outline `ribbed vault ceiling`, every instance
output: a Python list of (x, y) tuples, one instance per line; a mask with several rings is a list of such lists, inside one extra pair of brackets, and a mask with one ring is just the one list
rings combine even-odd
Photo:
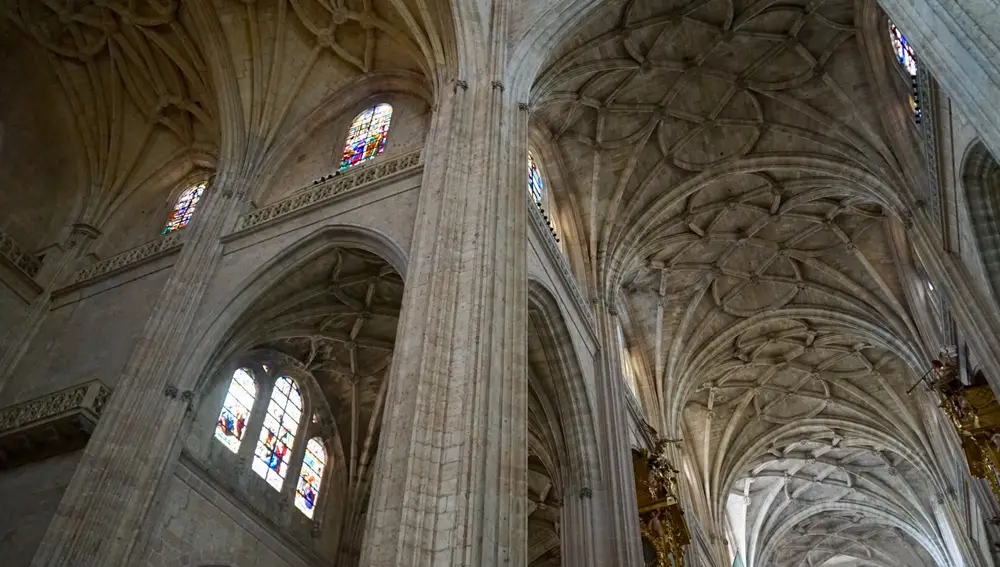
[[(67, 223), (80, 222), (120, 235), (138, 215), (155, 208), (192, 172), (208, 175), (222, 165), (244, 173), (249, 194), (311, 130), (355, 108), (338, 109), (338, 105), (404, 83), (414, 90), (430, 91), (451, 57), (450, 12), (441, 0), (250, 0), (145, 0), (14, 0), (0, 4), (0, 17), (12, 24), (9, 28), (48, 53), (54, 77), (43, 66), (38, 69), (48, 87), (67, 100), (76, 121), (71, 126), (79, 133), (85, 180), (73, 188), (76, 197), (58, 202), (75, 216)], [(56, 234), (22, 235), (27, 242), (33, 237), (55, 239)], [(23, 49), (11, 57), (27, 57), (33, 54)], [(372, 83), (367, 92), (357, 84)], [(38, 192), (40, 201), (51, 194)]]
[(747, 500), (747, 566), (909, 566), (950, 564), (931, 508), (944, 483), (934, 465), (917, 401), (903, 394), (921, 357), (889, 229), (895, 206), (852, 179), (870, 175), (892, 186), (901, 176), (882, 133), (859, 34), (864, 5), (850, 0), (764, 2), (745, 0), (635, 0), (608, 3), (556, 52), (536, 83), (532, 100), (536, 128), (550, 141), (572, 205), (562, 209), (579, 217), (591, 283), (616, 298), (653, 383), (643, 395), (649, 417), (667, 437), (682, 438), (693, 509), (718, 550), (724, 549), (726, 502), (732, 493)]

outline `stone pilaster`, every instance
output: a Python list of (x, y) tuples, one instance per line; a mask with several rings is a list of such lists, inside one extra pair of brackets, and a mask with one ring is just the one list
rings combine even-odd
[(438, 94), (438, 104), (427, 141), (422, 188), (392, 370), (361, 565), (369, 567), (452, 565), (476, 567), (526, 565), (526, 388), (527, 277), (526, 272), (526, 202), (523, 170), (514, 176), (511, 156), (517, 105), (500, 83), (474, 76)]
[(605, 302), (599, 300), (597, 307), (597, 328), (602, 351), (598, 365), (598, 441), (604, 454), (601, 458), (603, 485), (593, 496), (604, 510), (604, 519), (598, 532), (604, 535), (606, 552), (615, 565), (642, 565), (638, 510), (634, 484), (625, 394), (627, 387), (622, 376), (622, 365), (617, 338), (617, 317)]
[(997, 103), (1000, 99), (1000, 0), (877, 0), (889, 16), (913, 43), (921, 64), (926, 65), (945, 91), (971, 120), (987, 146), (995, 156), (1000, 156), (1000, 115), (997, 111)]
[(67, 273), (79, 259), (85, 256), (100, 233), (96, 228), (86, 224), (74, 224), (65, 242), (50, 253), (48, 258), (32, 276), (41, 283), (42, 292), (34, 299), (19, 323), (0, 333), (0, 392), (7, 385), (20, 360), (49, 310), (52, 293), (61, 286)]
[(119, 567), (127, 564), (156, 489), (168, 465), (187, 404), (185, 393), (194, 387), (195, 376), (180, 376), (175, 370), (185, 358), (183, 354), (198, 306), (222, 254), (220, 237), (240, 198), (237, 180), (222, 174), (207, 190), (196, 220), (184, 230), (186, 243), (136, 346), (119, 379), (107, 408), (89, 443), (32, 563), (36, 567)]

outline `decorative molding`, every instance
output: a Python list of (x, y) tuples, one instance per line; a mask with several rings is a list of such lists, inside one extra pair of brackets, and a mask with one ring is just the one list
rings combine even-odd
[(573, 298), (591, 329), (597, 329), (596, 321), (590, 309), (589, 303), (585, 300), (578, 283), (570, 268), (568, 261), (555, 242), (555, 236), (543, 217), (538, 206), (528, 201), (529, 215), (535, 228), (561, 273), (564, 285), (569, 289)]
[(0, 470), (6, 469), (80, 449), (85, 445), (104, 410), (111, 395), (111, 390), (99, 381), (95, 380), (5, 408), (0, 411)]
[(174, 231), (149, 242), (88, 266), (80, 270), (74, 275), (72, 283), (77, 284), (142, 262), (172, 251), (183, 244), (182, 235), (184, 231)]
[(86, 412), (96, 420), (100, 417), (111, 394), (111, 390), (97, 380), (89, 382), (11, 406), (0, 410), (0, 435), (6, 435), (15, 430), (22, 428), (35, 422), (51, 419), (67, 412), (80, 411)]
[(42, 267), (42, 263), (35, 256), (24, 251), (9, 234), (0, 229), (0, 257), (7, 260), (30, 278), (34, 278), (38, 273)]
[(933, 82), (929, 72), (921, 65), (916, 79), (917, 83), (917, 88), (922, 96), (920, 101), (921, 109), (921, 120), (918, 126), (923, 142), (923, 150), (925, 161), (927, 165), (929, 195), (928, 197), (935, 222), (941, 223), (941, 213), (942, 209), (939, 172), (939, 158), (937, 148), (937, 137), (935, 125), (937, 119), (936, 112), (936, 99)]
[(289, 197), (243, 215), (237, 223), (236, 232), (243, 231), (273, 220), (291, 215), (320, 204), (329, 199), (416, 169), (421, 165), (421, 152), (419, 150), (394, 158), (377, 160), (371, 164), (321, 179), (308, 188), (301, 190)]

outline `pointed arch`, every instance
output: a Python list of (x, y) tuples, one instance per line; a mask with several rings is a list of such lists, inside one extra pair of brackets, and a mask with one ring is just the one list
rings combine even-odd
[(981, 141), (977, 141), (968, 150), (963, 161), (961, 173), (973, 233), (977, 246), (980, 259), (990, 287), (996, 297), (1000, 297), (1000, 164)]

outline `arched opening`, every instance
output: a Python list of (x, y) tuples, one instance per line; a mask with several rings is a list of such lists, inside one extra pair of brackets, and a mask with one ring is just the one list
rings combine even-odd
[[(396, 269), (380, 256), (349, 244), (332, 245), (324, 238), (325, 244), (302, 256), (277, 276), (261, 294), (247, 304), (213, 355), (197, 415), (186, 445), (188, 455), (208, 470), (218, 471), (220, 483), (252, 504), (258, 513), (320, 556), (339, 565), (355, 565), (359, 559), (381, 427), (382, 416), (403, 291), (403, 281)], [(241, 438), (254, 440), (231, 449), (220, 437), (217, 415), (234, 405), (229, 399), (234, 373), (244, 368), (261, 386), (255, 401), (244, 394), (242, 406), (250, 406)]]
[(967, 151), (962, 168), (962, 182), (964, 187), (972, 231), (983, 267), (995, 296), (1000, 298), (1000, 164), (982, 142), (977, 142)]
[(571, 531), (583, 527), (580, 523), (563, 521), (578, 512), (580, 487), (592, 486), (592, 476), (597, 466), (594, 424), (580, 366), (572, 349), (567, 328), (553, 296), (540, 284), (529, 282), (529, 319), (527, 339), (528, 369), (528, 482), (527, 491), (529, 567), (554, 567), (574, 564), (593, 551), (587, 534)]

